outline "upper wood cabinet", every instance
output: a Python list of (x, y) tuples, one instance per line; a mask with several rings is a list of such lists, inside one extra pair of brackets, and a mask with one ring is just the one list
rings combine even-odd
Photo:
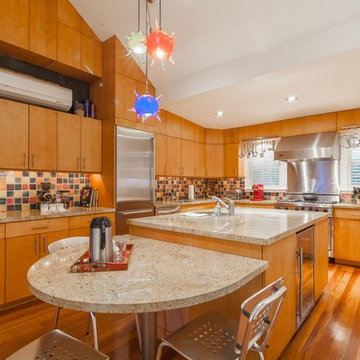
[(360, 126), (360, 109), (352, 109), (354, 110), (341, 111), (337, 113), (337, 129), (340, 130), (344, 127), (351, 126), (356, 126), (354, 125)]
[[(164, 135), (159, 134), (155, 134), (155, 175), (166, 175), (167, 173), (167, 137)], [(170, 162), (170, 157), (169, 160)]]
[(239, 159), (238, 154), (238, 143), (233, 143), (235, 144), (225, 144), (224, 147), (224, 176), (227, 177), (236, 177), (239, 175), (238, 166), (239, 168), (238, 159)]
[(194, 141), (201, 143), (205, 143), (205, 128), (204, 128), (201, 126), (196, 124), (192, 124), (194, 125)]
[(0, 100), (0, 168), (5, 169), (28, 169), (28, 105), (1, 99)]
[(234, 128), (232, 129), (228, 129), (224, 130), (224, 144), (237, 143), (239, 138), (238, 132), (239, 134), (239, 130), (238, 128)]
[(191, 141), (192, 140), (181, 139), (181, 156), (180, 175), (182, 176), (186, 176), (190, 177), (195, 175), (195, 142)]
[(101, 168), (102, 138), (102, 121), (90, 118), (86, 118), (82, 117), (81, 120), (81, 170), (87, 172), (101, 172)]
[(58, 60), (62, 63), (66, 65), (70, 66), (74, 68), (81, 69), (81, 55), (82, 51), (81, 46), (81, 33), (68, 26), (58, 22)]
[(166, 175), (175, 176), (180, 176), (181, 174), (181, 139), (173, 137), (167, 136), (166, 141), (167, 156), (166, 171)]
[(90, 37), (86, 35), (82, 34), (81, 53), (81, 69), (86, 72), (96, 75), (96, 76), (101, 77), (102, 73), (102, 47), (101, 42)]
[(136, 114), (134, 111), (130, 111), (131, 108), (133, 108), (136, 97), (135, 96), (134, 90), (136, 90), (136, 80), (130, 78), (116, 72), (115, 77), (115, 117), (128, 120), (136, 121)]
[[(79, 32), (83, 31), (82, 30), (82, 18), (70, 2), (69, 0), (57, 0), (58, 8), (58, 21), (70, 27)], [(51, 0), (53, 1), (51, 2), (57, 2), (55, 1)]]
[(206, 171), (206, 159), (205, 144), (196, 142), (194, 144), (194, 150), (195, 166), (194, 173), (193, 175), (197, 177), (205, 177)]
[(7, 0), (0, 0), (0, 40), (11, 44), (24, 49), (29, 49), (29, 0), (15, 0), (11, 1)]
[(333, 113), (329, 113), (310, 116), (305, 117), (286, 120), (282, 121), (282, 137), (299, 135), (325, 132), (336, 131), (337, 129), (337, 113), (335, 112)]
[(167, 112), (167, 127), (166, 134), (169, 136), (180, 138), (181, 136), (181, 118), (173, 113)]
[(181, 118), (181, 138), (184, 139), (190, 140), (194, 140), (194, 123), (191, 122), (183, 118)]
[(58, 126), (57, 130), (58, 136), (58, 149), (57, 160), (58, 170), (63, 171), (81, 171), (80, 163), (81, 151), (80, 153), (81, 145), (81, 121), (80, 117), (75, 115), (64, 113), (58, 112)]
[(272, 122), (256, 125), (249, 126), (238, 128), (238, 136), (239, 140), (252, 138), (259, 137), (281, 137), (282, 135), (282, 122), (280, 121), (275, 121), (277, 122)]
[[(29, 27), (29, 50), (36, 53), (56, 61), (57, 57), (57, 2), (49, 0), (32, 0), (28, 3), (30, 4)], [(14, 1), (15, 4), (18, 1)]]
[(212, 129), (206, 129), (205, 133), (206, 137), (206, 144), (224, 144), (224, 130)]
[(34, 170), (57, 170), (57, 112), (52, 110), (33, 106), (29, 106), (29, 169)]
[(224, 175), (224, 146), (220, 144), (206, 144), (206, 177), (223, 177)]

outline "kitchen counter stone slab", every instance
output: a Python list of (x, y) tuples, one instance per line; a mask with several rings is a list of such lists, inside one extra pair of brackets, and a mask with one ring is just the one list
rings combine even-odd
[(213, 300), (228, 294), (240, 288), (266, 270), (268, 265), (267, 261), (255, 259), (187, 246), (128, 235), (114, 237), (118, 239), (125, 239), (134, 245), (127, 271), (118, 271), (87, 273), (70, 273), (70, 266), (83, 254), (87, 247), (83, 245), (75, 248), (62, 249), (39, 260), (28, 270), (28, 280), (31, 290), (35, 296), (48, 303), (65, 308), (77, 310), (107, 313), (140, 313), (181, 308)]
[[(196, 235), (233, 241), (262, 245), (269, 245), (281, 239), (297, 232), (327, 217), (326, 213), (270, 209), (261, 209), (241, 207), (235, 209), (235, 216), (221, 215), (223, 216), (208, 216), (196, 218), (187, 217), (179, 213), (175, 214), (133, 219), (128, 220), (128, 223), (135, 226)], [(213, 211), (198, 211), (202, 213)]]
[(39, 210), (19, 211), (0, 212), (0, 223), (5, 223), (25, 221), (37, 220), (57, 218), (77, 216), (86, 215), (100, 214), (104, 213), (115, 212), (115, 208), (109, 208), (99, 207), (95, 209), (91, 209), (83, 207), (72, 207), (65, 212), (57, 213), (46, 214), (41, 214)]
[(338, 203), (340, 204), (336, 204), (335, 203), (334, 208), (353, 209), (359, 209), (360, 211), (360, 204), (354, 204), (342, 203)]

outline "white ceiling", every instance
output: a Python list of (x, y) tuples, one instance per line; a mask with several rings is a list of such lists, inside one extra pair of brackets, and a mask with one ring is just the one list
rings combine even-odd
[[(301, 1), (285, 0), (231, 0), (221, 1), (197, 0), (163, 0), (162, 27), (169, 33), (176, 31), (174, 59), (176, 64), (167, 66), (165, 70), (156, 65), (150, 69), (150, 78), (157, 88), (157, 93), (164, 95), (161, 101), (162, 107), (206, 127), (228, 128), (323, 112), (360, 107), (360, 73), (359, 69), (360, 51), (360, 2), (356, 0), (305, 0)], [(137, 29), (137, 0), (70, 0), (80, 13), (103, 41), (115, 34), (124, 43), (126, 34)], [(294, 104), (285, 103), (287, 95), (296, 95), (300, 99)], [(213, 115), (220, 108), (226, 115), (220, 119)], [(154, 17), (157, 10), (158, 0), (150, 7)]]

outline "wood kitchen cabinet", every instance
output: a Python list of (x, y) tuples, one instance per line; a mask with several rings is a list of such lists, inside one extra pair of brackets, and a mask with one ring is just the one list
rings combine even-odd
[(81, 170), (88, 172), (101, 172), (101, 168), (102, 138), (102, 122), (96, 119), (88, 118), (81, 117)]
[(33, 106), (29, 106), (29, 169), (34, 170), (57, 170), (57, 112), (52, 110)]
[(199, 177), (205, 177), (206, 169), (206, 161), (205, 144), (196, 142), (194, 142), (194, 151), (195, 163), (194, 176)]
[(184, 139), (193, 141), (194, 139), (194, 123), (191, 122), (183, 118), (181, 118), (181, 138)]
[(181, 156), (180, 175), (182, 176), (186, 176), (190, 177), (195, 175), (195, 142), (189, 140), (183, 139), (180, 140), (181, 148)]
[(291, 119), (282, 121), (282, 137), (299, 135), (306, 134), (328, 132), (337, 130), (337, 112), (329, 113), (302, 117), (300, 118)]
[(81, 51), (82, 53), (81, 45), (81, 41), (82, 33), (64, 24), (59, 22), (58, 25), (58, 50), (57, 48), (58, 56), (58, 61), (61, 63), (77, 69), (82, 69), (81, 58)]
[(31, 265), (37, 261), (40, 257), (40, 251), (41, 247), (40, 240), (40, 234), (30, 235), (11, 238), (6, 238), (6, 302), (11, 302), (31, 295), (27, 282), (27, 272)]
[(0, 228), (0, 305), (4, 304), (5, 302), (5, 251), (5, 225), (1, 223)]
[(128, 120), (136, 121), (136, 113), (133, 111), (129, 111), (129, 109), (133, 108), (136, 97), (135, 96), (134, 91), (136, 88), (136, 80), (125, 76), (116, 72), (115, 77), (115, 117)]
[(227, 177), (235, 177), (239, 176), (239, 172), (238, 169), (239, 165), (238, 160), (239, 160), (238, 151), (238, 143), (233, 143), (235, 144), (225, 144), (224, 147), (224, 176)]
[(86, 72), (93, 74), (101, 78), (102, 72), (102, 46), (101, 42), (97, 40), (86, 35), (82, 34), (81, 49), (81, 69)]
[(29, 49), (29, 4), (30, 0), (18, 0), (14, 1), (4, 0), (0, 0), (0, 40), (15, 46), (25, 49)]
[(165, 135), (155, 134), (155, 175), (159, 176), (160, 175), (166, 175), (167, 173), (167, 138)]
[(113, 234), (114, 235), (116, 231), (115, 222), (115, 214), (113, 213), (101, 213), (103, 214), (87, 215), (70, 217), (69, 220), (69, 236), (89, 236), (90, 234), (90, 225), (93, 218), (101, 216), (109, 217), (112, 224), (112, 228)]
[(181, 118), (173, 113), (167, 112), (167, 124), (166, 133), (168, 136), (180, 138), (181, 136)]
[(206, 144), (206, 177), (223, 177), (224, 175), (224, 146), (220, 144)]
[(58, 21), (70, 27), (79, 32), (83, 31), (82, 30), (82, 18), (70, 2), (69, 0), (57, 0), (58, 12)]
[(57, 133), (58, 140), (57, 163), (58, 170), (63, 171), (80, 171), (81, 145), (81, 118), (75, 115), (64, 113), (58, 112), (58, 124)]
[[(29, 49), (33, 52), (54, 60), (57, 60), (57, 25), (58, 5), (56, 1), (42, 0), (30, 0), (29, 3), (30, 7), (29, 12)], [(13, 3), (17, 3), (17, 1), (13, 1)]]
[(224, 130), (212, 129), (206, 129), (205, 132), (206, 140), (206, 144), (224, 144)]
[(180, 176), (181, 170), (181, 139), (169, 136), (167, 136), (166, 141), (167, 156), (166, 171), (166, 175), (171, 176)]
[(28, 167), (28, 105), (1, 99), (0, 100), (0, 168), (5, 169), (27, 169)]
[(360, 210), (354, 209), (339, 209), (334, 210), (334, 256), (337, 262), (342, 263), (360, 265)]
[(48, 247), (50, 244), (56, 241), (69, 237), (69, 231), (67, 228), (66, 230), (56, 231), (46, 233), (41, 235), (40, 241), (41, 247), (40, 251), (41, 257), (45, 256), (49, 254)]

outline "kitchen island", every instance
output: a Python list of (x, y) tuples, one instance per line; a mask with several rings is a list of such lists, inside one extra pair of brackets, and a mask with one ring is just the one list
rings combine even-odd
[(328, 239), (328, 226), (326, 214), (320, 213), (248, 208), (235, 208), (235, 216), (224, 215), (217, 217), (213, 216), (210, 210), (207, 215), (196, 217), (189, 217), (183, 214), (177, 214), (129, 220), (130, 234), (186, 245), (264, 260), (268, 260), (268, 269), (260, 276), (238, 291), (219, 300), (188, 308), (186, 312), (168, 312), (163, 314), (163, 322), (164, 332), (173, 330), (185, 322), (201, 314), (210, 309), (217, 309), (222, 311), (237, 320), (239, 319), (240, 304), (245, 298), (280, 277), (284, 277), (288, 292), (269, 343), (269, 347), (265, 353), (266, 359), (277, 359), (296, 331), (297, 293), (297, 232), (314, 225), (314, 301), (319, 298), (328, 282), (328, 257), (327, 253)]

